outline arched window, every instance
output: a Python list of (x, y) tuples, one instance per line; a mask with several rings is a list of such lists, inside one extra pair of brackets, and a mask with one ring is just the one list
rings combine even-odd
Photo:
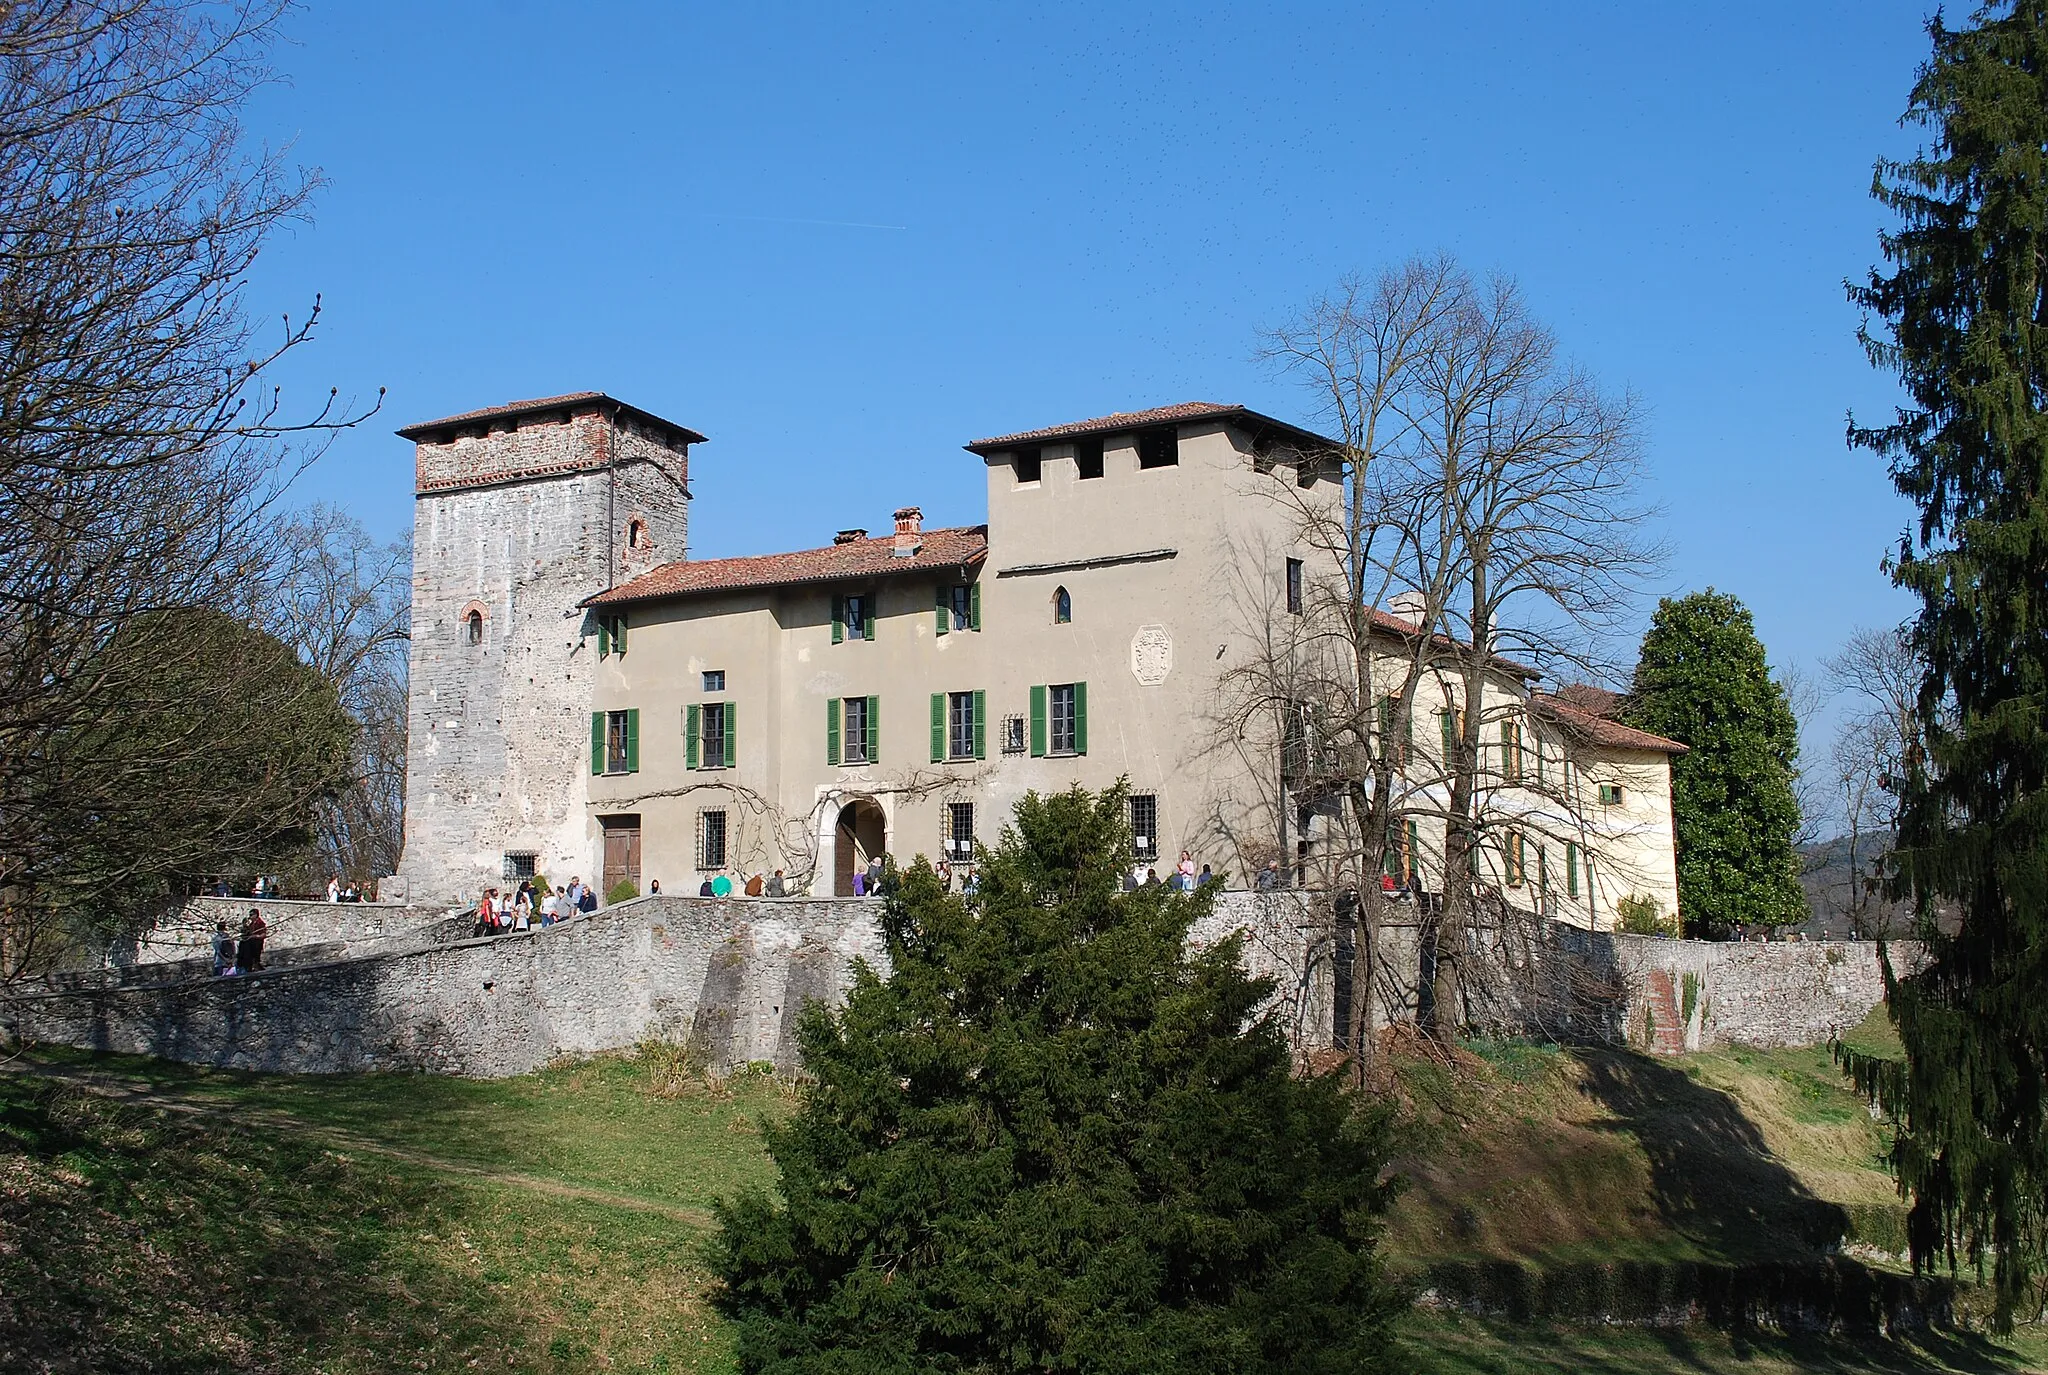
[(1072, 614), (1071, 598), (1067, 589), (1062, 586), (1055, 589), (1052, 600), (1054, 624), (1066, 624), (1071, 622)]
[(636, 518), (629, 522), (627, 533), (627, 548), (636, 550), (645, 548), (649, 545), (648, 528), (646, 521)]
[(472, 645), (481, 645), (483, 638), (483, 616), (481, 611), (473, 609), (467, 613), (465, 620), (466, 633), (468, 643)]

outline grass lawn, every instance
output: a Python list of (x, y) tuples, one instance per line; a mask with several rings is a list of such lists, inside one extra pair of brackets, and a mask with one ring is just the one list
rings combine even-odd
[[(706, 1087), (659, 1048), (495, 1082), (389, 1075), (296, 1078), (230, 1074), (136, 1059), (46, 1051), (0, 1075), (0, 1371), (728, 1371), (729, 1336), (705, 1300), (707, 1278), (696, 1259), (715, 1197), (770, 1178), (758, 1124), (789, 1110), (787, 1091), (760, 1077)], [(1799, 1242), (1800, 1228), (1856, 1200), (1896, 1207), (1874, 1158), (1883, 1138), (1832, 1077), (1825, 1052), (1699, 1056), (1677, 1063), (1504, 1045), (1453, 1075), (1404, 1070), (1414, 1185), (1393, 1224), (1389, 1250), (1407, 1266), (1442, 1257), (1739, 1256)], [(1551, 1372), (1908, 1372), (2048, 1370), (2048, 1348), (1945, 1338), (1924, 1346), (1521, 1326), (1418, 1313), (1408, 1338), (1417, 1375), (1547, 1375)]]

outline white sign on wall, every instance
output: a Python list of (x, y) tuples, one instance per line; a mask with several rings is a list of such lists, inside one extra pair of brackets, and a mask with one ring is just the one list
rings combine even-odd
[(1144, 686), (1157, 686), (1164, 682), (1173, 668), (1173, 640), (1164, 625), (1152, 624), (1139, 628), (1131, 644), (1131, 669), (1135, 678)]

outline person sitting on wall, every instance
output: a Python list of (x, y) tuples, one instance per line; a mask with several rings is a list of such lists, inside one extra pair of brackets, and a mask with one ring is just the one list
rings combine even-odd
[(573, 910), (580, 910), (585, 888), (579, 876), (573, 876), (567, 888), (567, 896)]
[(649, 896), (661, 896), (660, 880), (654, 878), (650, 883)]
[(248, 974), (262, 969), (262, 952), (267, 932), (267, 926), (258, 908), (251, 907), (248, 919), (244, 922), (236, 951), (236, 968), (240, 974)]
[(720, 870), (713, 879), (711, 885), (712, 895), (721, 898), (729, 897), (733, 891), (734, 885), (729, 875)]
[(1210, 865), (1204, 862), (1194, 883), (1197, 889), (1206, 887), (1219, 881), (1213, 873)]
[(552, 926), (557, 920), (566, 920), (574, 909), (567, 896), (566, 887), (558, 885), (542, 909), (542, 924), (544, 928)]
[(698, 896), (707, 898), (714, 896), (712, 876), (707, 874), (703, 879), (700, 885)]
[(577, 905), (577, 909), (580, 913), (587, 914), (594, 913), (598, 906), (598, 900), (594, 889), (586, 885), (583, 889), (582, 895)]
[(787, 896), (784, 871), (778, 868), (768, 880), (766, 886), (766, 896), (778, 898)]
[(763, 875), (756, 873), (747, 880), (744, 890), (746, 897), (757, 898), (763, 896), (765, 891), (765, 880)]
[(222, 977), (236, 972), (237, 944), (234, 936), (230, 933), (227, 921), (223, 919), (217, 922), (216, 929), (211, 939), (213, 973), (214, 977)]
[(331, 903), (337, 903), (341, 901), (342, 895), (342, 887), (339, 875), (333, 875), (327, 887), (327, 900)]

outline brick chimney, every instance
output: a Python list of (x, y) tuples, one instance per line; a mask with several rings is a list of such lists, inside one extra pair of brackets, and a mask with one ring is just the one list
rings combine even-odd
[(918, 553), (922, 546), (921, 529), (921, 508), (914, 506), (906, 506), (895, 511), (894, 556), (899, 557), (911, 557)]
[(867, 531), (863, 529), (847, 529), (836, 532), (834, 539), (834, 545), (846, 545), (867, 539)]

